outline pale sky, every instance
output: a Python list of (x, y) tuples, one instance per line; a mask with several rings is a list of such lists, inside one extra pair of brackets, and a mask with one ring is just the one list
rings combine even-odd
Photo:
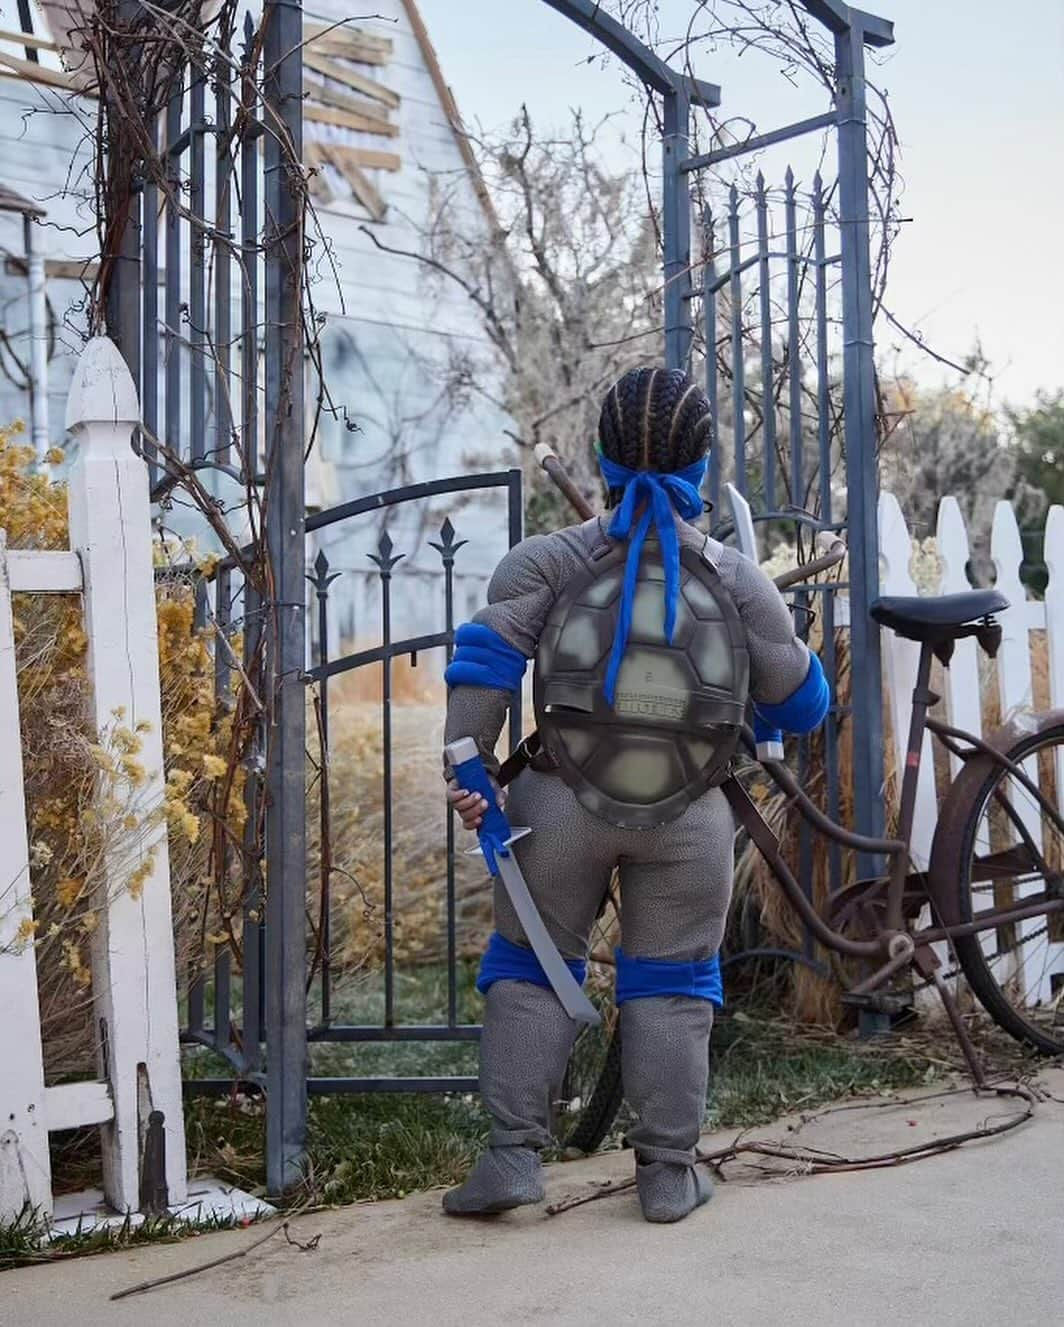
[[(1064, 252), (1061, 245), (1064, 204), (1064, 0), (886, 0), (865, 6), (895, 22), (896, 45), (873, 77), (888, 90), (901, 141), (905, 226), (895, 248), (888, 302), (896, 314), (951, 357), (962, 358), (979, 337), (995, 371), (995, 401), (1024, 403), (1039, 389), (1064, 388)], [(598, 44), (539, 0), (419, 0), (420, 8), (463, 115), (489, 129), (501, 127), (526, 101), (535, 121), (545, 127), (565, 125), (574, 106), (595, 118), (625, 110), (619, 124), (631, 144), (637, 143), (641, 121), (615, 62), (602, 69), (585, 63)], [(825, 109), (823, 98), (795, 90), (764, 57), (702, 53), (696, 73), (723, 86), (723, 111), (748, 116), (763, 131)], [(664, 34), (679, 32), (694, 0), (662, 0)], [(925, 360), (918, 371), (928, 384), (943, 380), (943, 370)], [(887, 358), (896, 339), (885, 326), (879, 333), (878, 353)], [(765, 156), (765, 176), (783, 171), (779, 150)], [(800, 147), (788, 151), (800, 171)]]

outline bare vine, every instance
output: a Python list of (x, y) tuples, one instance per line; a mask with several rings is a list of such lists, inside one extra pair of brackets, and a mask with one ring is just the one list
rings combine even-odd
[[(308, 191), (309, 173), (268, 90), (272, 72), (263, 61), (270, 5), (257, 23), (248, 16), (238, 45), (238, 0), (179, 0), (170, 4), (102, 0), (79, 14), (70, 34), (70, 46), (82, 52), (82, 80), (97, 107), (91, 138), (100, 262), (85, 304), (90, 334), (113, 328), (120, 267), (129, 254), (138, 259), (137, 212), (154, 204), (160, 224), (183, 227), (214, 283), (232, 270), (244, 291), (252, 288), (251, 268), (269, 248), (277, 220), (268, 214), (252, 247), (205, 215), (204, 200), (180, 163), (181, 149), (167, 140), (167, 108), (188, 105), (196, 87), (215, 112), (185, 132), (203, 135), (241, 213), (241, 149), (251, 136), (271, 138), (296, 218), (298, 262), (280, 276), (296, 290), (304, 351), (315, 390), (307, 448), (312, 447), (321, 415), (336, 412), (321, 371), (320, 319), (312, 299), (317, 249), (324, 250)], [(225, 774), (211, 783), (207, 810), (213, 826), (205, 869), (208, 883), (199, 924), (202, 951), (209, 933), (226, 941), (238, 962), (242, 957), (242, 919), (261, 879), (266, 801), (260, 790), (265, 728), (271, 722), (280, 676), (266, 665), (277, 640), (277, 575), (265, 540), (272, 476), (278, 461), (274, 420), (263, 418), (257, 347), (266, 330), (260, 316), (232, 342), (222, 344), (210, 324), (195, 327), (189, 305), (181, 304), (181, 326), (164, 326), (167, 354), (197, 357), (212, 388), (215, 434), (212, 447), (205, 437), (190, 457), (185, 439), (141, 429), (141, 447), (158, 469), (157, 497), (169, 508), (187, 507), (199, 515), (224, 552), (222, 562), (207, 574), (224, 578), (228, 606), (230, 586), (240, 585), (244, 611), (219, 622), (211, 611), (205, 581), (200, 593), (201, 619), (214, 637), (219, 686), (213, 723), (229, 734)], [(274, 401), (286, 401), (293, 375), (306, 371), (302, 356), (284, 366)], [(246, 827), (233, 820), (233, 791), (245, 786)], [(214, 475), (229, 484), (230, 498), (220, 500)]]

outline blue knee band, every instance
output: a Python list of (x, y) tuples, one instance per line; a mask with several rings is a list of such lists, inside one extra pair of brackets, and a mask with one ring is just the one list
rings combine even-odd
[(618, 1006), (630, 1000), (668, 996), (682, 996), (707, 1000), (718, 1007), (723, 1007), (723, 985), (718, 955), (699, 961), (678, 961), (626, 956), (621, 949), (616, 949), (616, 1002)]
[(527, 663), (525, 656), (491, 628), (480, 624), (468, 623), (459, 627), (455, 635), (456, 652), (445, 673), (445, 682), (449, 687), (464, 686), (476, 686), (507, 691), (520, 690)]
[[(476, 988), (483, 995), (494, 982), (502, 980), (522, 981), (549, 988), (550, 983), (535, 954), (530, 948), (510, 942), (498, 932), (493, 932), (481, 961)], [(583, 985), (586, 975), (586, 960), (567, 960), (566, 964), (579, 985)]]

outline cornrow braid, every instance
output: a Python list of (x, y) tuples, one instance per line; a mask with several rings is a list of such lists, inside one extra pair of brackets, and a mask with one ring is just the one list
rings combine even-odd
[[(711, 421), (709, 400), (699, 386), (679, 370), (640, 368), (631, 370), (615, 383), (604, 399), (599, 419), (599, 446), (606, 457), (630, 469), (669, 473), (683, 469), (701, 459), (711, 446)], [(619, 491), (611, 490), (610, 505), (615, 505), (620, 496)]]

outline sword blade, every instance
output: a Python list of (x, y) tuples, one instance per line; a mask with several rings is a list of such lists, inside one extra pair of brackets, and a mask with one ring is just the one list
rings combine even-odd
[(496, 858), (503, 883), (524, 932), (554, 991), (566, 1012), (572, 1020), (596, 1026), (601, 1023), (600, 1015), (578, 984), (553, 941), (531, 895), (512, 850), (509, 855)]

